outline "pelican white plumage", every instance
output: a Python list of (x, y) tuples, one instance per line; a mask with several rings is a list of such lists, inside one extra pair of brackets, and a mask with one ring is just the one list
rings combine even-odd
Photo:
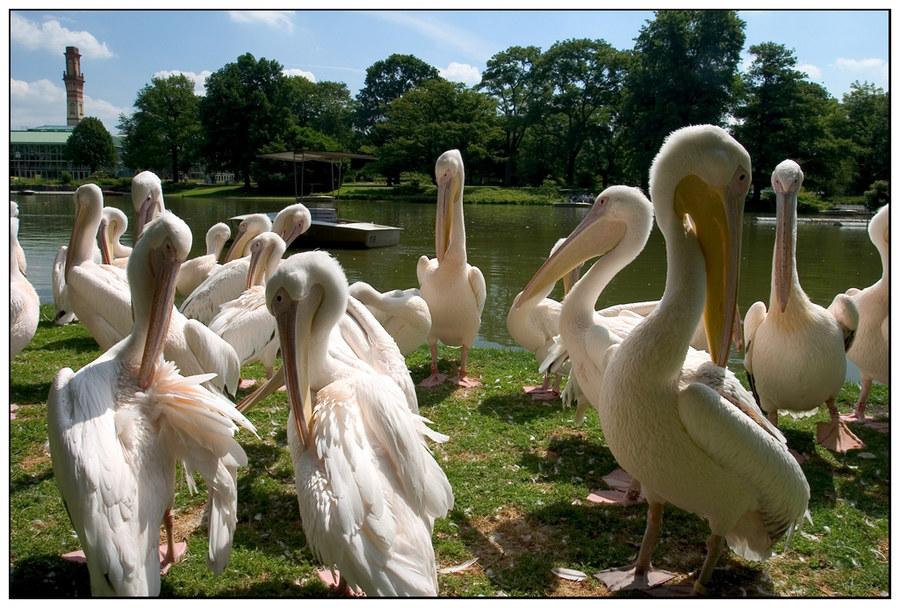
[(830, 423), (818, 423), (817, 432), (819, 443), (837, 452), (865, 447), (841, 419), (835, 401), (843, 385), (846, 372), (846, 354), (845, 335), (855, 332), (859, 316), (848, 297), (849, 328), (842, 327), (835, 316), (823, 307), (813, 303), (801, 288), (796, 263), (796, 228), (797, 196), (804, 177), (800, 166), (792, 160), (785, 160), (776, 167), (771, 178), (776, 198), (776, 230), (772, 269), (771, 289), (768, 309), (763, 301), (756, 301), (747, 312), (744, 322), (746, 350), (744, 362), (750, 382), (762, 408), (772, 422), (777, 423), (778, 410), (810, 415), (826, 402), (831, 418)]
[[(434, 551), (431, 543), (434, 519), (444, 517), (453, 504), (452, 488), (425, 443), (426, 438), (442, 441), (447, 438), (431, 430), (424, 419), (412, 413), (395, 382), (360, 359), (338, 359), (332, 355), (331, 336), (348, 309), (348, 286), (340, 265), (324, 251), (299, 253), (283, 261), (266, 285), (267, 304), (277, 323), (291, 408), (287, 426), (288, 442), (295, 473), (299, 508), (306, 538), (315, 555), (328, 567), (340, 571), (341, 589), (357, 587), (370, 596), (437, 596), (438, 588)], [(364, 308), (360, 311), (364, 324), (375, 327), (379, 324)]]
[(55, 479), (84, 551), (94, 595), (158, 595), (160, 588), (159, 528), (165, 523), (168, 542), (164, 563), (173, 559), (172, 516), (176, 462), (183, 461), (192, 487), (192, 472), (199, 471), (208, 485), (207, 509), (210, 535), (207, 565), (218, 575), (230, 559), (231, 541), (236, 521), (237, 467), (247, 465), (246, 455), (233, 436), (239, 425), (255, 433), (253, 426), (228, 400), (200, 386), (205, 377), (183, 377), (161, 355), (174, 297), (174, 282), (178, 266), (190, 250), (190, 233), (186, 225), (171, 214), (165, 214), (148, 224), (129, 261), (128, 274), (134, 293), (134, 325), (130, 335), (76, 373), (67, 367), (57, 372), (48, 397), (48, 434)]
[[(652, 165), (650, 185), (655, 215), (666, 242), (668, 268), (665, 292), (658, 306), (619, 344), (599, 327), (590, 329), (594, 359), (615, 382), (602, 382), (595, 398), (604, 438), (617, 462), (639, 480), (649, 506), (647, 527), (636, 565), (598, 574), (611, 589), (646, 587), (658, 582), (650, 561), (660, 526), (665, 502), (708, 518), (711, 530), (706, 559), (693, 589), (703, 594), (726, 542), (745, 559), (767, 559), (776, 540), (790, 531), (805, 513), (810, 492), (802, 471), (775, 428), (746, 414), (702, 382), (684, 383), (685, 354), (701, 314), (705, 320), (713, 363), (721, 368), (727, 359), (736, 308), (741, 219), (750, 180), (750, 157), (739, 144), (718, 126), (686, 127), (670, 134)], [(623, 223), (605, 222), (601, 241), (609, 251), (604, 257), (626, 255), (615, 245), (633, 238)], [(573, 292), (585, 283), (587, 275), (577, 282)]]
[(480, 269), (467, 263), (465, 228), (463, 210), (464, 168), (461, 153), (455, 149), (444, 152), (436, 161), (435, 173), (438, 189), (435, 235), (436, 258), (421, 256), (417, 265), (417, 275), (420, 285), (420, 295), (427, 302), (433, 324), (428, 337), (432, 361), (430, 376), (419, 383), (423, 386), (437, 386), (445, 380), (446, 376), (438, 372), (437, 342), (440, 341), (449, 346), (462, 346), (458, 374), (450, 380), (463, 387), (473, 387), (481, 384), (478, 380), (468, 376), (466, 368), (468, 351), (477, 335), (486, 298), (486, 287), (484, 277)]
[(228, 225), (222, 222), (218, 222), (209, 228), (205, 236), (206, 250), (205, 254), (187, 260), (181, 267), (176, 283), (176, 292), (186, 297), (221, 266), (218, 261), (221, 256), (225, 244), (232, 234)]
[(247, 275), (249, 268), (249, 252), (247, 248), (251, 240), (263, 232), (274, 231), (284, 239), (287, 246), (300, 234), (306, 231), (311, 224), (311, 215), (304, 205), (298, 203), (287, 206), (279, 212), (273, 222), (264, 214), (251, 214), (242, 221), (223, 265), (199, 285), (181, 304), (181, 311), (188, 317), (208, 325), (224, 303), (235, 299), (247, 288)]
[(425, 343), (431, 328), (431, 317), (427, 303), (420, 295), (420, 290), (413, 288), (402, 290), (398, 289), (381, 293), (365, 282), (357, 281), (349, 286), (350, 295), (366, 306), (366, 307), (392, 337), (403, 355), (408, 355)]
[(143, 227), (147, 222), (165, 209), (161, 180), (156, 174), (150, 171), (143, 171), (132, 177), (131, 190), (131, 198), (135, 213), (134, 232), (133, 242), (137, 242), (142, 232)]
[(124, 269), (127, 265), (127, 260), (132, 248), (122, 244), (120, 239), (127, 229), (127, 216), (119, 208), (104, 206), (102, 210), (101, 221), (98, 231), (98, 239), (103, 263), (113, 265)]
[(872, 242), (879, 251), (882, 265), (882, 276), (876, 283), (861, 290), (855, 289), (847, 291), (845, 295), (850, 297), (858, 312), (859, 320), (857, 332), (850, 348), (847, 352), (847, 358), (858, 367), (861, 379), (860, 394), (853, 413), (842, 417), (847, 421), (861, 422), (882, 429), (886, 428), (887, 423), (873, 422), (865, 416), (865, 410), (868, 397), (873, 381), (888, 384), (890, 379), (889, 358), (890, 331), (889, 320), (889, 269), (890, 251), (889, 238), (890, 224), (889, 205), (884, 205), (869, 222), (868, 233)]
[[(19, 270), (22, 275), (26, 275), (27, 266), (27, 262), (24, 251), (19, 243), (17, 241), (13, 255), (16, 259)], [(15, 218), (18, 222), (19, 213), (18, 204), (14, 201), (10, 201), (10, 219)]]
[[(102, 207), (102, 191), (94, 184), (86, 184), (76, 189), (76, 215), (66, 261), (66, 279), (73, 310), (103, 350), (108, 349), (132, 332), (132, 296), (124, 271), (113, 266), (93, 263), (88, 257), (100, 219)], [(236, 393), (240, 371), (240, 362), (232, 347), (200, 322), (188, 319), (177, 310), (172, 313), (167, 332), (164, 353), (166, 359), (174, 362), (183, 374), (192, 375), (206, 373), (216, 374), (207, 381), (212, 388), (232, 394)]]
[[(266, 308), (265, 291), (265, 283), (278, 266), (286, 248), (284, 240), (275, 232), (265, 232), (254, 238), (250, 245), (251, 256), (247, 287), (239, 297), (222, 305), (220, 311), (209, 324), (209, 328), (232, 346), (239, 357), (241, 366), (248, 365), (256, 361), (262, 362), (267, 380), (273, 377), (275, 360), (279, 349), (277, 330), (274, 319)], [(255, 382), (241, 382), (241, 388), (248, 388)]]
[(39, 298), (33, 286), (20, 269), (20, 263), (16, 256), (17, 249), (21, 249), (18, 239), (19, 217), (10, 217), (10, 258), (9, 262), (10, 272), (10, 360), (18, 355), (32, 339), (36, 331), (40, 316)]

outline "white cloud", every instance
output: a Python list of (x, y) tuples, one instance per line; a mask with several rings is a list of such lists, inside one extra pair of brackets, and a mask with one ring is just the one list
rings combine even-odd
[(468, 64), (463, 64), (456, 62), (451, 62), (447, 68), (438, 68), (439, 75), (449, 81), (457, 82), (461, 82), (469, 86), (473, 86), (479, 83), (482, 77), (478, 68)]
[(801, 64), (796, 66), (797, 71), (802, 72), (806, 74), (811, 82), (820, 82), (822, 79), (822, 70), (818, 66), (811, 64)]
[(206, 79), (213, 73), (207, 69), (198, 74), (190, 71), (176, 70), (164, 70), (154, 73), (152, 77), (164, 79), (176, 75), (183, 75), (194, 81), (194, 93), (200, 96), (204, 96), (206, 92), (205, 85)]
[(376, 11), (370, 14), (377, 18), (406, 27), (427, 38), (431, 39), (436, 45), (453, 47), (471, 57), (481, 60), (487, 60), (496, 52), (480, 39), (463, 29), (431, 17), (425, 13), (397, 11)]
[(888, 62), (879, 58), (868, 58), (859, 60), (843, 58), (838, 58), (836, 61), (837, 68), (843, 71), (852, 72), (859, 75), (854, 77), (855, 80), (864, 80), (875, 79), (877, 84), (881, 82), (887, 82), (888, 78), (889, 66)]
[(291, 68), (287, 69), (283, 69), (282, 74), (287, 77), (293, 77), (298, 76), (303, 77), (312, 82), (316, 83), (317, 81), (314, 74), (311, 72), (299, 69), (300, 68)]
[(99, 42), (93, 35), (86, 31), (73, 31), (61, 26), (58, 20), (48, 19), (41, 23), (29, 20), (20, 14), (13, 12), (10, 15), (10, 39), (12, 43), (21, 45), (30, 50), (47, 50), (56, 53), (61, 53), (66, 46), (76, 46), (83, 57), (93, 59), (107, 59), (115, 56), (106, 43)]
[(292, 19), (294, 11), (284, 11), (262, 10), (260, 11), (228, 11), (230, 19), (237, 23), (262, 23), (271, 27), (282, 28), (288, 31), (293, 31), (294, 25)]
[[(14, 129), (31, 128), (46, 125), (66, 125), (66, 93), (64, 87), (45, 79), (32, 82), (18, 80), (10, 78), (10, 127)], [(113, 134), (118, 133), (119, 114), (130, 114), (132, 109), (118, 107), (104, 100), (84, 95), (84, 116), (92, 116), (101, 120), (108, 131)]]

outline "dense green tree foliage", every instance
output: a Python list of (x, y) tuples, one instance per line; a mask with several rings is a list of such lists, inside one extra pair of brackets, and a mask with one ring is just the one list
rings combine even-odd
[(165, 169), (171, 169), (171, 178), (178, 182), (183, 167), (190, 167), (196, 158), (201, 129), (198, 111), (199, 98), (194, 92), (195, 83), (185, 75), (178, 74), (165, 78), (155, 77), (138, 94), (134, 104), (136, 111), (130, 116), (120, 115), (119, 129), (125, 137), (123, 152), (125, 164), (136, 171), (146, 169), (162, 173)]
[(851, 189), (855, 192), (861, 192), (871, 187), (874, 182), (880, 180), (890, 180), (890, 103), (889, 94), (871, 84), (854, 82), (849, 93), (845, 95), (841, 104), (843, 120), (837, 129), (840, 135), (851, 142), (852, 149), (850, 154), (854, 162)]
[(65, 149), (65, 158), (77, 164), (88, 165), (92, 174), (101, 169), (113, 169), (117, 162), (117, 154), (112, 137), (100, 120), (95, 117), (85, 117), (74, 128), (72, 133), (67, 141)]

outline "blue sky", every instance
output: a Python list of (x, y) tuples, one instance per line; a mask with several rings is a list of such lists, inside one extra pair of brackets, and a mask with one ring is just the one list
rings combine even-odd
[[(436, 67), (445, 78), (474, 86), (492, 55), (515, 45), (535, 45), (546, 51), (555, 42), (571, 38), (600, 38), (619, 49), (631, 49), (641, 28), (654, 17), (652, 11), (600, 10), (315, 10), (292, 11), (98, 10), (50, 10), (16, 11), (9, 13), (9, 127), (14, 129), (65, 123), (64, 47), (78, 46), (85, 80), (85, 114), (100, 118), (114, 134), (120, 113), (130, 114), (136, 94), (154, 77), (182, 72), (198, 81), (197, 93), (202, 93), (202, 78), (247, 52), (279, 62), (289, 74), (302, 74), (315, 81), (343, 81), (354, 96), (363, 85), (366, 68), (394, 53), (412, 54)], [(881, 10), (838, 11), (834, 10), (739, 11), (746, 24), (745, 55), (750, 45), (771, 41), (793, 50), (800, 69), (839, 100), (854, 81), (867, 81), (888, 90), (890, 31), (886, 3)], [(502, 4), (487, 2), (481, 6), (504, 8)]]

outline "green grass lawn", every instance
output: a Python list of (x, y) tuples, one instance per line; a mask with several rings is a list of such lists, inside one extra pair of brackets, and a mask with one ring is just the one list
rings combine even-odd
[[(522, 385), (540, 383), (532, 354), (512, 350), (472, 349), (469, 370), (483, 381), (482, 388), (418, 390), (421, 413), (434, 422), (432, 427), (452, 438), (433, 450), (454, 488), (455, 506), (447, 518), (435, 523), (434, 542), (442, 596), (609, 596), (603, 584), (591, 577), (581, 582), (562, 581), (551, 574), (554, 567), (574, 568), (589, 574), (635, 559), (645, 524), (646, 507), (608, 508), (585, 500), (590, 491), (606, 487), (601, 477), (616, 468), (592, 410), (581, 427), (573, 426), (573, 409), (564, 409), (558, 401), (536, 402), (522, 392)], [(779, 541), (776, 555), (765, 563), (746, 562), (727, 551), (714, 575), (711, 592), (723, 596), (884, 596), (889, 594), (890, 435), (855, 426), (868, 449), (836, 455), (815, 444), (815, 423), (828, 419), (824, 410), (809, 419), (779, 421), (791, 447), (810, 457), (802, 466), (811, 486), (811, 519), (786, 547)], [(207, 535), (203, 514), (205, 486), (191, 496), (180, 471), (176, 489), (176, 540), (187, 540), (187, 556), (162, 579), (162, 597), (335, 597), (315, 576), (317, 567), (301, 530), (286, 439), (287, 403), (284, 392), (274, 395), (248, 414), (260, 438), (241, 430), (237, 436), (248, 454), (249, 466), (239, 472), (238, 520), (231, 563), (216, 579), (205, 567)], [(43, 306), (41, 323), (33, 342), (10, 364), (10, 402), (20, 406), (10, 424), (10, 559), (9, 594), (13, 598), (90, 596), (87, 568), (62, 561), (58, 555), (80, 548), (55, 485), (46, 437), (46, 397), (56, 370), (66, 366), (78, 369), (101, 354), (81, 325), (52, 326), (52, 306)], [(702, 565), (708, 526), (701, 517), (667, 506), (653, 564), (686, 577)], [(426, 377), (430, 365), (426, 346), (407, 359), (414, 382)], [(872, 416), (888, 417), (889, 389), (876, 385), (869, 401)], [(840, 395), (840, 409), (847, 412), (858, 395), (858, 387), (848, 382)], [(441, 347), (442, 371), (454, 371), (460, 351)], [(245, 368), (245, 377), (263, 378), (261, 365)], [(477, 558), (473, 564), (456, 572), (452, 568)]]

